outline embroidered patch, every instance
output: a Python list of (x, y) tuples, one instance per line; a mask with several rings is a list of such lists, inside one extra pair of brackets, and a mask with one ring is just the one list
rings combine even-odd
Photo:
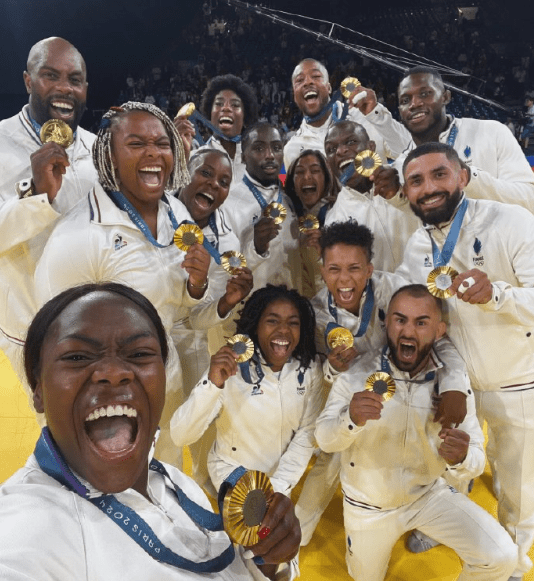
[(466, 159), (466, 160), (471, 157), (472, 150), (471, 150), (470, 146), (466, 146), (464, 150), (464, 156)]
[(304, 396), (306, 390), (304, 386), (298, 386), (297, 389), (297, 394), (301, 396)]
[(473, 264), (476, 266), (483, 266), (484, 264), (484, 257), (485, 256), (481, 255), (482, 245), (481, 241), (477, 238), (475, 238), (475, 241), (473, 245), (473, 249), (476, 255), (476, 256), (473, 257)]
[(127, 245), (127, 241), (123, 240), (122, 236), (117, 234), (114, 240), (114, 249), (115, 251), (119, 250), (125, 246)]
[(264, 393), (261, 388), (259, 384), (255, 385), (254, 385), (250, 396), (261, 395)]

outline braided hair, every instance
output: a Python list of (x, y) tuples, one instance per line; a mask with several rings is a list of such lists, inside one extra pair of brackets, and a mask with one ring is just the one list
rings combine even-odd
[(151, 114), (161, 121), (171, 141), (171, 148), (174, 159), (174, 165), (167, 186), (171, 191), (188, 184), (190, 180), (182, 139), (170, 118), (156, 106), (148, 103), (135, 102), (129, 101), (118, 107), (112, 107), (103, 116), (92, 151), (93, 161), (98, 173), (99, 180), (105, 191), (116, 191), (120, 189), (112, 162), (111, 147), (113, 128), (125, 115), (132, 111), (143, 111)]
[(236, 332), (248, 335), (257, 347), (259, 345), (257, 329), (261, 317), (268, 305), (275, 301), (282, 300), (291, 302), (298, 310), (300, 322), (300, 339), (292, 355), (299, 361), (303, 369), (307, 369), (316, 356), (315, 335), (316, 318), (314, 310), (309, 300), (301, 295), (294, 289), (288, 289), (286, 285), (277, 285), (267, 284), (266, 286), (255, 291), (247, 301), (244, 307), (240, 312), (240, 317), (236, 322)]

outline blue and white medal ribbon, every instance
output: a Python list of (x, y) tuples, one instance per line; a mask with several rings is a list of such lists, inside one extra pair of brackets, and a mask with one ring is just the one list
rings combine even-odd
[[(160, 244), (154, 237), (150, 229), (137, 210), (124, 195), (119, 191), (106, 192), (118, 208), (126, 212), (131, 220), (144, 235), (147, 240), (154, 246), (162, 248), (172, 245), (172, 240), (169, 244), (165, 245)], [(175, 231), (179, 227), (178, 223), (170, 205), (165, 195), (163, 195), (162, 199), (169, 207), (168, 216)]]
[[(251, 181), (246, 174), (243, 177), (243, 181), (248, 188), (254, 196), (256, 200), (260, 206), (262, 210), (266, 208), (269, 205), (260, 191)], [(278, 186), (278, 192), (277, 203), (281, 204), (282, 200), (282, 194), (280, 186)]]
[(429, 234), (431, 240), (433, 257), (433, 263), (435, 268), (442, 266), (446, 266), (449, 262), (451, 258), (458, 240), (463, 220), (468, 206), (468, 201), (465, 197), (459, 206), (444, 244), (442, 250), (440, 251), (431, 235)]
[[(232, 542), (218, 557), (202, 562), (194, 562), (178, 555), (164, 545), (144, 520), (133, 510), (116, 499), (113, 495), (107, 494), (91, 499), (89, 491), (73, 474), (55, 443), (47, 427), (44, 427), (37, 443), (34, 454), (41, 469), (51, 477), (95, 506), (120, 527), (135, 542), (155, 560), (182, 569), (196, 573), (211, 573), (223, 571), (234, 561), (235, 554)], [(164, 466), (156, 460), (151, 460), (150, 469), (159, 472), (172, 483), (178, 503), (191, 520), (198, 526), (211, 531), (222, 531), (224, 528), (221, 516), (208, 511), (190, 499), (170, 478)]]

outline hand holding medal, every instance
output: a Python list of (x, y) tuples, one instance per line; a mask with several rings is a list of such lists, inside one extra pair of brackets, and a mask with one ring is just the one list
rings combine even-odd
[(493, 298), (493, 287), (486, 273), (480, 270), (475, 268), (460, 274), (456, 277), (449, 290), (454, 294), (456, 294), (458, 299), (471, 304), (486, 304)]
[(188, 290), (190, 295), (194, 298), (200, 298), (203, 296), (208, 284), (208, 272), (211, 258), (210, 255), (203, 245), (204, 236), (202, 230), (195, 224), (183, 223), (175, 231), (173, 240), (175, 245), (186, 254), (181, 266), (189, 274), (188, 283)]
[(70, 126), (62, 120), (56, 119), (50, 119), (42, 125), (40, 132), (40, 137), (43, 144), (50, 142), (54, 142), (66, 149), (73, 143), (73, 132)]
[(384, 403), (393, 397), (395, 390), (395, 383), (389, 374), (381, 371), (372, 374), (366, 379), (364, 391), (361, 391), (354, 394), (349, 405), (349, 412), (351, 420), (356, 425), (360, 427), (364, 426), (368, 420), (376, 420), (380, 419)]
[(330, 350), (328, 354), (328, 360), (331, 366), (338, 372), (346, 371), (349, 367), (352, 360), (358, 355), (358, 351), (354, 347), (354, 336), (349, 330), (338, 325), (329, 331), (326, 338), (327, 344)]

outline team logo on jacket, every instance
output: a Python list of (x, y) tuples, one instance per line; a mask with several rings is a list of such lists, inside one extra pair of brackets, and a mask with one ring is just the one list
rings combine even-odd
[(424, 267), (426, 268), (430, 268), (432, 267), (432, 263), (428, 255), (426, 255), (425, 258), (424, 263)]
[(261, 388), (259, 384), (255, 384), (257, 385), (254, 385), (250, 396), (261, 395), (264, 393)]
[(471, 146), (466, 146), (463, 153), (464, 153), (464, 157), (466, 158), (466, 162), (471, 156), (472, 151), (470, 147)]
[(473, 249), (476, 255), (476, 256), (473, 257), (473, 264), (476, 266), (483, 266), (484, 264), (484, 257), (485, 256), (481, 255), (482, 245), (481, 241), (477, 238), (476, 237), (473, 245)]
[(117, 234), (115, 237), (114, 242), (114, 249), (115, 251), (119, 250), (125, 246), (127, 245), (127, 241), (124, 241), (121, 235)]
[(297, 388), (297, 394), (301, 396), (304, 396), (306, 391), (305, 386), (303, 386), (299, 385)]

